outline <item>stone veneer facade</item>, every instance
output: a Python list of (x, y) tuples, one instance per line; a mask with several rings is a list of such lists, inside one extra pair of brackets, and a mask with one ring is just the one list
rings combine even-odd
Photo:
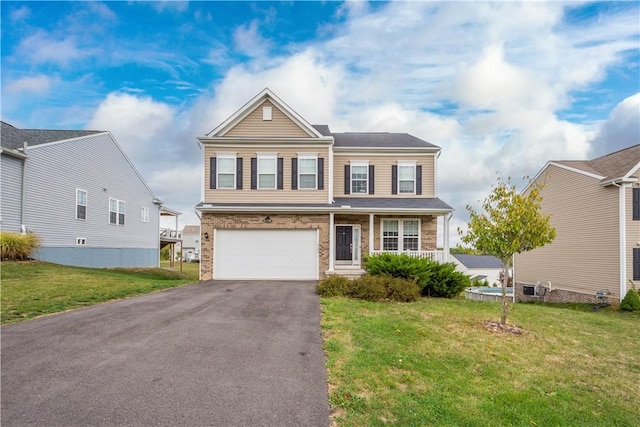
[[(211, 280), (213, 276), (213, 267), (214, 229), (319, 229), (319, 277), (324, 278), (329, 266), (329, 214), (276, 214), (268, 213), (246, 214), (226, 214), (204, 213), (201, 220), (201, 245), (200, 268), (201, 280)], [(437, 234), (437, 218), (432, 216), (420, 216), (376, 215), (374, 225), (374, 250), (380, 250), (380, 219), (420, 218), (421, 222), (421, 251), (436, 250)], [(334, 214), (334, 225), (361, 225), (361, 250), (363, 255), (369, 252), (369, 215), (344, 214)], [(272, 219), (272, 223), (265, 223), (264, 218), (268, 215)], [(204, 232), (208, 232), (209, 240), (204, 238)]]

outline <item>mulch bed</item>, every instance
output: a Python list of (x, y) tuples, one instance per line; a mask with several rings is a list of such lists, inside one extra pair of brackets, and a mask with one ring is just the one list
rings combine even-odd
[(492, 332), (501, 333), (509, 333), (515, 335), (522, 335), (526, 332), (523, 329), (515, 325), (503, 325), (498, 322), (488, 320), (484, 320), (483, 323), (486, 329)]

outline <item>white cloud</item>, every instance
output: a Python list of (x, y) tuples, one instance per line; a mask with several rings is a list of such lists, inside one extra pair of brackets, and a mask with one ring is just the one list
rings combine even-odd
[(48, 92), (57, 79), (42, 74), (34, 76), (21, 78), (7, 85), (6, 91), (9, 93), (31, 92), (37, 94), (44, 94)]
[(259, 31), (260, 22), (257, 18), (248, 23), (248, 24), (240, 26), (234, 31), (233, 38), (236, 50), (250, 57), (260, 57), (264, 56), (268, 53), (272, 43), (263, 37)]
[(22, 6), (22, 7), (16, 9), (12, 11), (11, 10), (10, 16), (11, 22), (15, 24), (21, 21), (23, 21), (30, 17), (31, 13), (31, 12), (30, 8), (26, 6)]
[(84, 57), (87, 53), (78, 48), (76, 41), (73, 37), (69, 37), (59, 40), (55, 39), (49, 34), (42, 32), (39, 32), (26, 38), (21, 43), (17, 50), (20, 54), (25, 55), (34, 63), (54, 63), (63, 66), (68, 66), (70, 62)]
[(624, 148), (640, 143), (640, 92), (626, 98), (615, 107), (608, 118), (603, 124), (599, 132), (593, 141), (592, 146), (591, 157), (596, 157), (617, 151)]

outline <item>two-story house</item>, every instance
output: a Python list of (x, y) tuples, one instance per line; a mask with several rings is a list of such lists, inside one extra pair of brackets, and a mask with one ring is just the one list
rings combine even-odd
[(111, 134), (107, 131), (20, 129), (2, 121), (1, 138), (0, 224), (2, 231), (22, 233), (31, 232), (40, 238), (41, 246), (31, 255), (38, 260), (69, 265), (92, 267), (158, 267), (160, 246), (159, 221), (162, 205)]
[[(365, 254), (385, 251), (402, 252), (443, 261), (448, 250), (448, 229), (452, 208), (437, 197), (436, 176), (439, 147), (406, 133), (332, 133), (327, 125), (312, 125), (269, 90), (265, 89), (207, 135), (199, 138), (204, 154), (204, 199), (196, 208), (201, 214), (201, 279), (319, 279), (328, 274), (362, 273), (362, 259)], [(437, 217), (444, 217), (444, 251), (436, 251)]]
[(549, 161), (535, 177), (534, 182), (543, 183), (541, 211), (551, 215), (550, 223), (556, 230), (556, 239), (550, 244), (515, 256), (515, 297), (517, 301), (577, 302), (590, 303), (598, 301), (596, 294), (602, 292), (613, 300), (621, 300), (632, 286), (640, 287), (640, 144), (590, 160), (582, 161), (571, 160)]

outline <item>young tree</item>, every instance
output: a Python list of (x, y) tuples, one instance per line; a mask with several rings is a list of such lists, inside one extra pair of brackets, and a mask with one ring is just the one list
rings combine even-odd
[(505, 181), (498, 177), (497, 183), (492, 186), (492, 191), (482, 204), (484, 212), (480, 213), (475, 211), (470, 205), (466, 207), (470, 217), (466, 234), (459, 227), (458, 232), (463, 242), (473, 246), (480, 252), (494, 255), (501, 260), (503, 271), (501, 314), (501, 325), (506, 325), (508, 313), (508, 304), (506, 292), (509, 276), (509, 272), (514, 254), (525, 252), (552, 242), (555, 237), (555, 229), (549, 224), (550, 216), (542, 214), (539, 210), (542, 198), (539, 192), (544, 185), (531, 183), (527, 191), (522, 194), (517, 194), (515, 186), (511, 182), (509, 178)]

